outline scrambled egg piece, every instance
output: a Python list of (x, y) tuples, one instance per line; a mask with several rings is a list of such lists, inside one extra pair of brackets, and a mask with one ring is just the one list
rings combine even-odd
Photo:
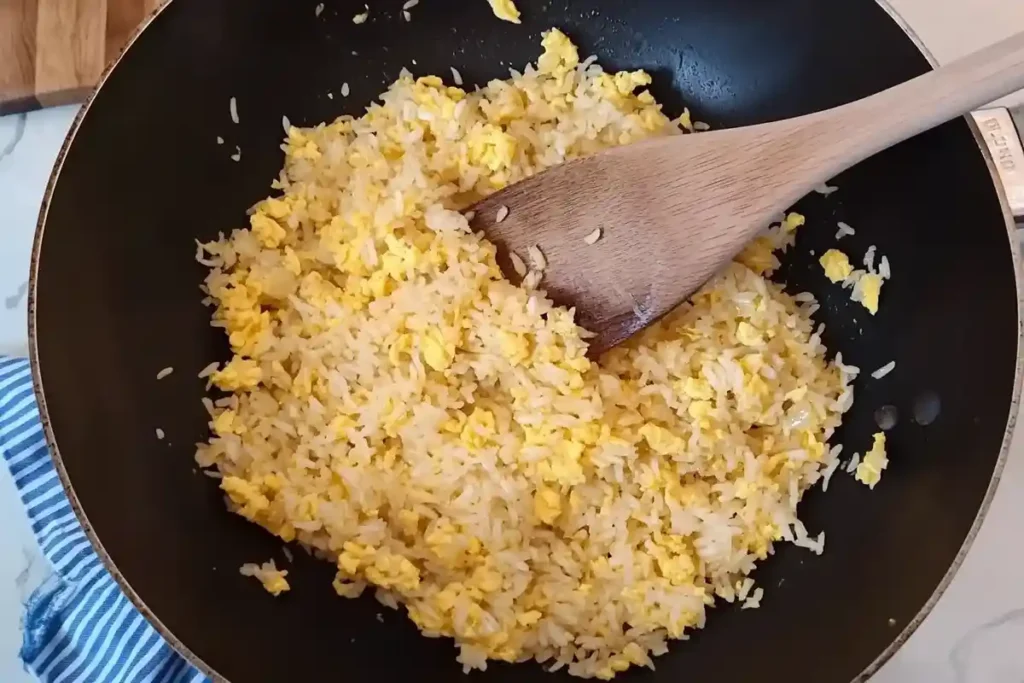
[(880, 293), (883, 281), (879, 275), (872, 273), (865, 273), (856, 282), (852, 296), (855, 301), (859, 301), (872, 315), (876, 314), (878, 310)]
[(821, 256), (819, 261), (825, 272), (826, 277), (835, 284), (843, 281), (851, 275), (853, 269), (846, 254), (838, 249), (830, 249)]
[(520, 20), (520, 13), (512, 0), (488, 0), (494, 14), (497, 18), (517, 24), (521, 23)]
[(741, 263), (759, 275), (763, 275), (771, 272), (780, 264), (774, 253), (774, 246), (771, 240), (762, 236), (754, 239), (746, 246), (737, 259)]
[(545, 487), (541, 487), (536, 493), (534, 499), (534, 511), (538, 518), (545, 524), (553, 524), (561, 513), (561, 497), (558, 491)]
[(285, 570), (278, 570), (272, 560), (262, 565), (257, 565), (253, 563), (242, 565), (239, 572), (244, 576), (250, 576), (256, 578), (260, 581), (267, 592), (276, 597), (282, 593), (291, 589), (286, 577), (289, 571)]
[[(791, 243), (804, 217), (791, 213), (688, 302), (594, 363), (572, 311), (556, 307), (541, 289), (515, 287), (502, 277), (495, 246), (473, 233), (463, 212), (494, 191), (561, 162), (655, 136), (681, 134), (694, 127), (687, 114), (672, 121), (647, 90), (652, 78), (645, 71), (579, 71), (580, 54), (568, 36), (554, 28), (544, 34), (536, 70), (468, 92), (429, 75), (417, 78), (406, 72), (364, 114), (288, 131), (279, 194), (257, 204), (245, 226), (202, 248), (210, 270), (205, 286), (215, 325), (225, 330), (234, 357), (209, 379), (226, 393), (211, 406), (211, 438), (196, 452), (199, 465), (218, 468), (228, 508), (286, 541), (296, 541), (335, 563), (334, 589), (340, 597), (357, 597), (370, 586), (386, 604), (401, 604), (424, 634), (454, 638), (465, 669), (535, 658), (558, 663), (575, 675), (607, 679), (633, 666), (653, 666), (651, 644), (696, 629), (718, 599), (733, 601), (745, 575), (736, 571), (768, 556), (796, 514), (796, 500), (816, 477), (840, 415), (833, 407), (850, 379), (828, 363), (808, 315), (766, 277), (780, 264), (773, 251)], [(245, 569), (275, 594), (287, 589), (286, 573), (270, 563)], [(518, 21), (512, 2), (493, 0), (496, 14)]]
[(782, 224), (782, 229), (786, 232), (793, 232), (798, 228), (802, 226), (806, 223), (806, 217), (796, 212), (790, 212), (785, 217)]
[(212, 375), (212, 384), (225, 391), (234, 391), (254, 388), (259, 384), (263, 377), (261, 369), (255, 360), (235, 356), (224, 368)]
[(880, 480), (882, 472), (887, 466), (888, 462), (885, 446), (886, 442), (886, 436), (882, 431), (874, 435), (872, 448), (867, 452), (856, 469), (855, 476), (857, 480), (873, 489)]

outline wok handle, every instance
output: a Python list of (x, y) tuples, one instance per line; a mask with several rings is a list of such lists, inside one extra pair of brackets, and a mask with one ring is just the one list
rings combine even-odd
[(827, 149), (819, 150), (819, 160), (827, 167), (837, 163), (836, 172), (887, 148), (1024, 87), (1024, 31), (993, 45), (899, 85), (859, 101), (811, 116)]

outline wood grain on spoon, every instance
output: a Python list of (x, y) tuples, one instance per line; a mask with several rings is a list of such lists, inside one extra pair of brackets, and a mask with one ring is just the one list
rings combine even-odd
[(531, 246), (539, 246), (547, 262), (542, 286), (556, 302), (577, 307), (577, 322), (596, 334), (591, 347), (598, 351), (611, 347), (671, 310), (710, 278), (785, 209), (826, 180), (871, 155), (1024, 86), (1024, 32), (949, 65), (868, 98), (841, 107), (793, 119), (739, 129), (656, 138), (560, 165), (502, 190), (474, 206), (472, 226), (497, 244), (503, 269), (513, 276), (508, 254), (514, 252), (525, 259)]

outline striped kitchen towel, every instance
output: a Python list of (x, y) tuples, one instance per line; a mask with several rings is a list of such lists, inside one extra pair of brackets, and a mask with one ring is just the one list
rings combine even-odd
[(24, 641), (20, 656), (27, 667), (45, 683), (199, 683), (208, 679), (176, 653), (127, 599), (98, 558), (71, 509), (47, 450), (32, 387), (28, 360), (0, 358), (0, 453), (11, 473), (43, 553), (54, 569), (54, 575), (28, 599), (24, 621)]

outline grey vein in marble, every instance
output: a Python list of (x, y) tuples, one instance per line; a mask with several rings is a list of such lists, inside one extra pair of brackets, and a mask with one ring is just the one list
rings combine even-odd
[(28, 281), (22, 283), (14, 294), (5, 298), (4, 303), (5, 308), (9, 310), (13, 310), (17, 308), (26, 294), (28, 286)]
[(17, 115), (13, 137), (0, 151), (0, 162), (11, 154), (24, 137), (27, 121), (27, 114), (22, 113)]
[(1024, 671), (1014, 652), (1008, 652), (1007, 644), (1021, 641), (1020, 635), (1011, 632), (1016, 629), (1024, 629), (1024, 608), (1017, 608), (996, 617), (972, 629), (958, 640), (948, 656), (957, 683), (1024, 683)]

